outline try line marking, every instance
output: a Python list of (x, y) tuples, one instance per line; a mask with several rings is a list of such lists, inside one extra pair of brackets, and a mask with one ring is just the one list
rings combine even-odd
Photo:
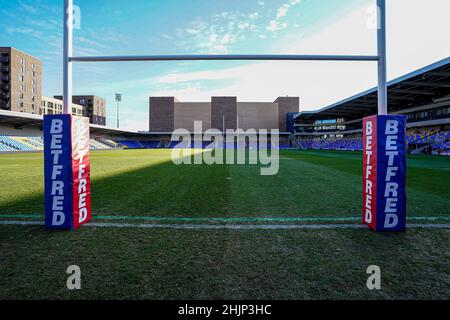
[[(105, 223), (95, 222), (84, 225), (84, 227), (115, 228), (128, 228), (151, 229), (215, 229), (250, 230), (256, 229), (269, 230), (303, 229), (367, 229), (367, 226), (352, 224), (331, 224), (309, 225), (255, 225), (235, 224), (221, 225), (199, 224), (141, 224), (119, 223)], [(450, 229), (450, 224), (408, 224), (407, 227), (411, 229)], [(0, 221), (0, 225), (27, 226), (43, 226), (43, 223), (38, 221)]]
[[(326, 222), (330, 223), (353, 222), (361, 222), (363, 218), (354, 216), (342, 217), (261, 217), (190, 217), (175, 216), (171, 217), (151, 216), (132, 216), (116, 215), (112, 216), (100, 215), (93, 215), (92, 217), (94, 221), (102, 220), (139, 221), (166, 222), (199, 222), (222, 223), (242, 223), (246, 222), (261, 223), (278, 223), (311, 222)], [(1, 214), (0, 219), (43, 219), (43, 214)], [(435, 217), (416, 217), (408, 217), (408, 221), (419, 221), (423, 222), (440, 221), (450, 221), (450, 216)]]

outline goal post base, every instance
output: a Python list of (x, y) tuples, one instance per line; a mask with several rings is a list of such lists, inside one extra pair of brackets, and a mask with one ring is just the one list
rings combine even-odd
[(49, 229), (74, 230), (91, 220), (91, 198), (90, 175), (90, 134), (89, 119), (65, 114), (61, 115), (44, 115), (44, 163), (45, 197), (45, 226)]
[(406, 136), (406, 117), (402, 115), (374, 115), (363, 119), (363, 213), (363, 223), (373, 230), (381, 232), (388, 231), (401, 232), (406, 230), (406, 177), (407, 173), (406, 158), (407, 151)]

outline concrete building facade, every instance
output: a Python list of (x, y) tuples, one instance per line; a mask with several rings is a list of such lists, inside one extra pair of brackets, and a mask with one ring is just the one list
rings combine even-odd
[(33, 114), (39, 114), (41, 104), (42, 86), (42, 62), (38, 59), (32, 56), (22, 52), (12, 47), (0, 47), (0, 109)]
[[(72, 97), (72, 102), (77, 105), (83, 106), (84, 111), (83, 116), (90, 118), (90, 123), (98, 125), (106, 126), (106, 99), (92, 95), (78, 95)], [(62, 100), (63, 96), (55, 96), (54, 99)]]
[(211, 104), (211, 124), (213, 128), (221, 130), (223, 132), (229, 129), (237, 129), (237, 97), (212, 97)]
[[(41, 105), (39, 113), (39, 115), (56, 114), (62, 114), (63, 112), (63, 101), (58, 99), (42, 96), (41, 101)], [(77, 104), (72, 104), (71, 114), (75, 116), (85, 116), (86, 110), (85, 112), (85, 107)]]
[(164, 132), (168, 133), (172, 132), (176, 129), (184, 129), (194, 132), (194, 121), (202, 121), (203, 127), (203, 131), (210, 129), (217, 129), (221, 131), (240, 128), (245, 130), (252, 129), (260, 130), (261, 129), (278, 129), (282, 132), (287, 132), (287, 114), (291, 112), (299, 112), (299, 104), (300, 102), (298, 97), (280, 97), (274, 102), (238, 102), (236, 97), (212, 97), (211, 102), (181, 102), (173, 97), (150, 97), (149, 103), (150, 115), (149, 123), (151, 132)]
[(150, 131), (155, 132), (173, 132), (175, 127), (174, 124), (175, 102), (179, 100), (173, 97), (150, 97), (149, 101), (150, 109), (150, 116), (149, 123)]
[(174, 107), (174, 129), (182, 128), (194, 133), (194, 121), (202, 121), (203, 128), (211, 128), (211, 103), (191, 103), (175, 102)]

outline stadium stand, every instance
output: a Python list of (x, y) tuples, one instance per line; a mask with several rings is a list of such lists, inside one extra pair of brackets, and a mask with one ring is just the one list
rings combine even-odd
[(141, 141), (140, 143), (144, 148), (149, 149), (155, 149), (159, 148), (160, 144), (160, 141)]
[[(22, 152), (31, 151), (42, 151), (44, 147), (44, 143), (42, 137), (29, 137), (7, 136), (0, 136), (0, 152), (11, 152), (18, 151)], [(104, 142), (92, 139), (90, 141), (90, 146), (91, 150), (102, 150), (113, 149), (112, 145), (105, 144)]]
[[(450, 57), (389, 82), (388, 87), (389, 98), (388, 103), (389, 113), (406, 115), (408, 119), (407, 141), (409, 153), (449, 155), (450, 138), (450, 86)], [(281, 132), (279, 148), (342, 150), (362, 150), (362, 118), (377, 113), (377, 88), (374, 88), (315, 111), (305, 111), (293, 114), (290, 119), (292, 132)], [(42, 116), (0, 110), (0, 152), (29, 151), (42, 150), (43, 142), (41, 138), (32, 137), (42, 135)], [(96, 137), (91, 142), (92, 150), (119, 148), (137, 149), (174, 148), (180, 143), (170, 140), (170, 132), (134, 132), (94, 125), (90, 125), (91, 137)], [(261, 146), (248, 141), (244, 147), (254, 149)], [(201, 147), (207, 148), (211, 142), (204, 142)], [(274, 147), (268, 142), (267, 147)], [(228, 148), (224, 145), (219, 147)]]
[(43, 146), (36, 146), (37, 142), (32, 142), (34, 143), (29, 142), (32, 138), (18, 137), (4, 136), (0, 136), (0, 143), (5, 146), (9, 147), (10, 151), (35, 151), (42, 150)]
[[(422, 129), (412, 129), (407, 132), (407, 141), (409, 148), (409, 152), (414, 153), (423, 153), (444, 154), (449, 152), (450, 138), (450, 130), (446, 129), (443, 130), (435, 128), (424, 128)], [(316, 138), (314, 139), (299, 139), (298, 142), (302, 149), (333, 150), (358, 151), (362, 151), (363, 147), (362, 138)]]
[(132, 140), (120, 140), (116, 142), (123, 146), (127, 149), (145, 149), (143, 145), (140, 142)]
[(306, 149), (329, 150), (358, 151), (362, 151), (363, 149), (362, 138), (349, 138), (343, 139), (334, 138), (330, 139), (305, 139), (299, 140), (299, 145), (300, 143), (301, 148)]
[(90, 146), (91, 150), (104, 150), (113, 149), (112, 147), (106, 144), (101, 141), (93, 139), (91, 139), (90, 142)]
[[(448, 146), (450, 126), (450, 89), (448, 85), (450, 77), (450, 57), (388, 82), (388, 111), (392, 114), (404, 114), (407, 118), (408, 130), (407, 135), (408, 149), (409, 153), (417, 153), (448, 155)], [(316, 111), (303, 111), (293, 116), (293, 132), (301, 149), (311, 149), (362, 150), (362, 118), (377, 114), (377, 87), (366, 91), (333, 104)]]

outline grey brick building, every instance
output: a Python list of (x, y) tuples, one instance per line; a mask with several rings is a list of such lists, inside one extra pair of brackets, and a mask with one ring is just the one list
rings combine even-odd
[(149, 102), (149, 131), (170, 133), (176, 129), (186, 129), (193, 132), (193, 127), (194, 121), (202, 121), (204, 131), (210, 129), (217, 129), (221, 131), (240, 128), (246, 130), (250, 128), (259, 129), (278, 129), (282, 132), (287, 132), (287, 114), (291, 112), (299, 112), (300, 106), (299, 107), (300, 99), (297, 97), (281, 97), (272, 102), (238, 102), (236, 97), (212, 97), (211, 102), (181, 102), (173, 97), (150, 97)]

